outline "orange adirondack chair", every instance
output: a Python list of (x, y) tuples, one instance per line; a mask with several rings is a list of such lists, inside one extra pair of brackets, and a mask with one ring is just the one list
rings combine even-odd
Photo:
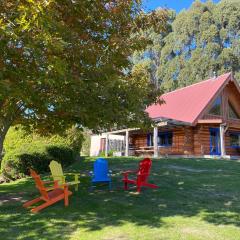
[[(158, 188), (158, 186), (147, 182), (149, 176), (152, 163), (151, 159), (147, 158), (146, 158), (141, 161), (140, 161), (138, 170), (134, 171), (128, 170), (130, 171), (123, 172), (123, 174), (124, 190), (128, 190), (128, 184), (135, 184), (137, 187), (137, 191), (139, 192), (141, 191), (141, 187), (145, 186), (146, 187), (154, 188)], [(128, 178), (129, 173), (130, 174), (136, 174), (136, 179), (134, 180)]]
[[(32, 176), (35, 181), (36, 187), (39, 191), (41, 195), (40, 197), (34, 199), (27, 202), (23, 204), (23, 207), (28, 207), (40, 201), (44, 201), (46, 202), (32, 209), (31, 208), (31, 212), (36, 213), (45, 208), (61, 200), (64, 200), (64, 205), (68, 207), (69, 203), (68, 197), (73, 193), (68, 190), (68, 186), (66, 184), (62, 185), (58, 185), (58, 181), (42, 181), (40, 177), (34, 170), (30, 169), (31, 176)], [(53, 187), (46, 187), (45, 184), (51, 184), (49, 183), (54, 183)]]

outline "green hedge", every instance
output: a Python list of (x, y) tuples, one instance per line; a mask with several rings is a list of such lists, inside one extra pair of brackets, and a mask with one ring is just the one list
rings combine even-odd
[(1, 163), (1, 173), (5, 180), (14, 180), (25, 176), (29, 174), (29, 168), (33, 168), (39, 173), (49, 172), (49, 168), (48, 166), (51, 160), (55, 160), (61, 163), (64, 167), (69, 165), (74, 162), (78, 155), (81, 148), (83, 137), (81, 131), (75, 128), (74, 127), (66, 131), (64, 136), (55, 135), (47, 136), (41, 136), (38, 134), (33, 132), (31, 133), (26, 130), (20, 125), (19, 125), (10, 129), (6, 137), (4, 144), (4, 155), (3, 159)]
[(49, 172), (49, 163), (53, 160), (60, 162), (63, 166), (67, 166), (74, 162), (77, 156), (76, 152), (68, 147), (62, 145), (58, 145), (40, 144), (41, 143), (35, 144), (32, 143), (24, 145), (20, 148), (14, 151), (11, 151), (5, 154), (1, 166), (1, 170), (3, 177), (7, 180), (13, 180), (24, 177), (24, 176), (29, 175), (29, 168), (35, 169), (39, 173)]

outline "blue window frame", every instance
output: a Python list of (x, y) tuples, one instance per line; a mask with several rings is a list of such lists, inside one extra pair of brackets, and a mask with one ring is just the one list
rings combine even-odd
[(230, 146), (233, 148), (240, 148), (240, 132), (231, 132), (229, 133), (230, 141)]
[(172, 140), (173, 135), (172, 132), (159, 132), (158, 135), (158, 146), (171, 146), (173, 141)]
[[(172, 146), (173, 140), (173, 133), (171, 132), (158, 132), (158, 146)], [(152, 133), (148, 133), (147, 136), (147, 146), (153, 146), (153, 135)]]
[(211, 128), (209, 129), (210, 133), (210, 155), (221, 155), (220, 142), (220, 129), (218, 128)]

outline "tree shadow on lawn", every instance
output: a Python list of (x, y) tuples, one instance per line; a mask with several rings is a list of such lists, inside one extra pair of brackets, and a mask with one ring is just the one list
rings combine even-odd
[[(153, 166), (152, 173), (149, 181), (158, 185), (160, 189), (143, 189), (142, 194), (136, 194), (135, 188), (130, 189), (130, 191), (124, 191), (121, 181), (121, 171), (137, 168), (139, 159), (116, 158), (114, 159), (109, 159), (109, 165), (115, 174), (113, 177), (113, 190), (109, 191), (107, 186), (99, 186), (93, 191), (89, 191), (90, 180), (87, 176), (87, 172), (92, 169), (92, 162), (88, 159), (84, 159), (70, 167), (67, 171), (79, 169), (82, 174), (81, 181), (78, 192), (74, 192), (70, 199), (70, 204), (68, 208), (63, 208), (63, 202), (60, 202), (44, 210), (38, 214), (33, 214), (21, 207), (21, 203), (12, 202), (1, 206), (0, 231), (6, 239), (32, 239), (65, 239), (69, 239), (74, 232), (78, 229), (84, 229), (84, 231), (95, 231), (100, 230), (108, 226), (119, 226), (123, 225), (127, 222), (133, 223), (138, 226), (161, 227), (168, 227), (163, 218), (168, 217), (180, 216), (185, 217), (199, 216), (200, 219), (216, 225), (226, 225), (230, 224), (240, 227), (240, 195), (239, 190), (240, 170), (240, 164), (235, 162), (227, 161), (216, 162), (216, 160), (168, 160), (170, 159), (153, 160)], [(211, 171), (196, 172), (184, 171), (183, 166), (199, 169), (207, 169)], [(37, 195), (37, 191), (31, 186), (32, 191), (26, 198), (30, 199)], [(182, 167), (179, 169), (169, 167), (169, 161), (174, 161), (174, 165)], [(215, 168), (222, 171), (212, 172)]]

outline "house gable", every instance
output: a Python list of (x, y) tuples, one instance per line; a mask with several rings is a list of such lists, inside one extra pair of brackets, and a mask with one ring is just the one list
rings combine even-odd
[(223, 87), (218, 93), (209, 103), (206, 107), (202, 114), (198, 119), (222, 119), (222, 121), (239, 120), (240, 120), (240, 92), (238, 83), (231, 77), (223, 86)]
[(235, 82), (230, 82), (227, 89), (227, 96), (228, 104), (227, 108), (228, 112), (228, 118), (232, 118), (229, 115), (229, 107), (231, 107), (235, 112), (238, 117), (240, 116), (240, 91), (236, 84), (233, 83)]

